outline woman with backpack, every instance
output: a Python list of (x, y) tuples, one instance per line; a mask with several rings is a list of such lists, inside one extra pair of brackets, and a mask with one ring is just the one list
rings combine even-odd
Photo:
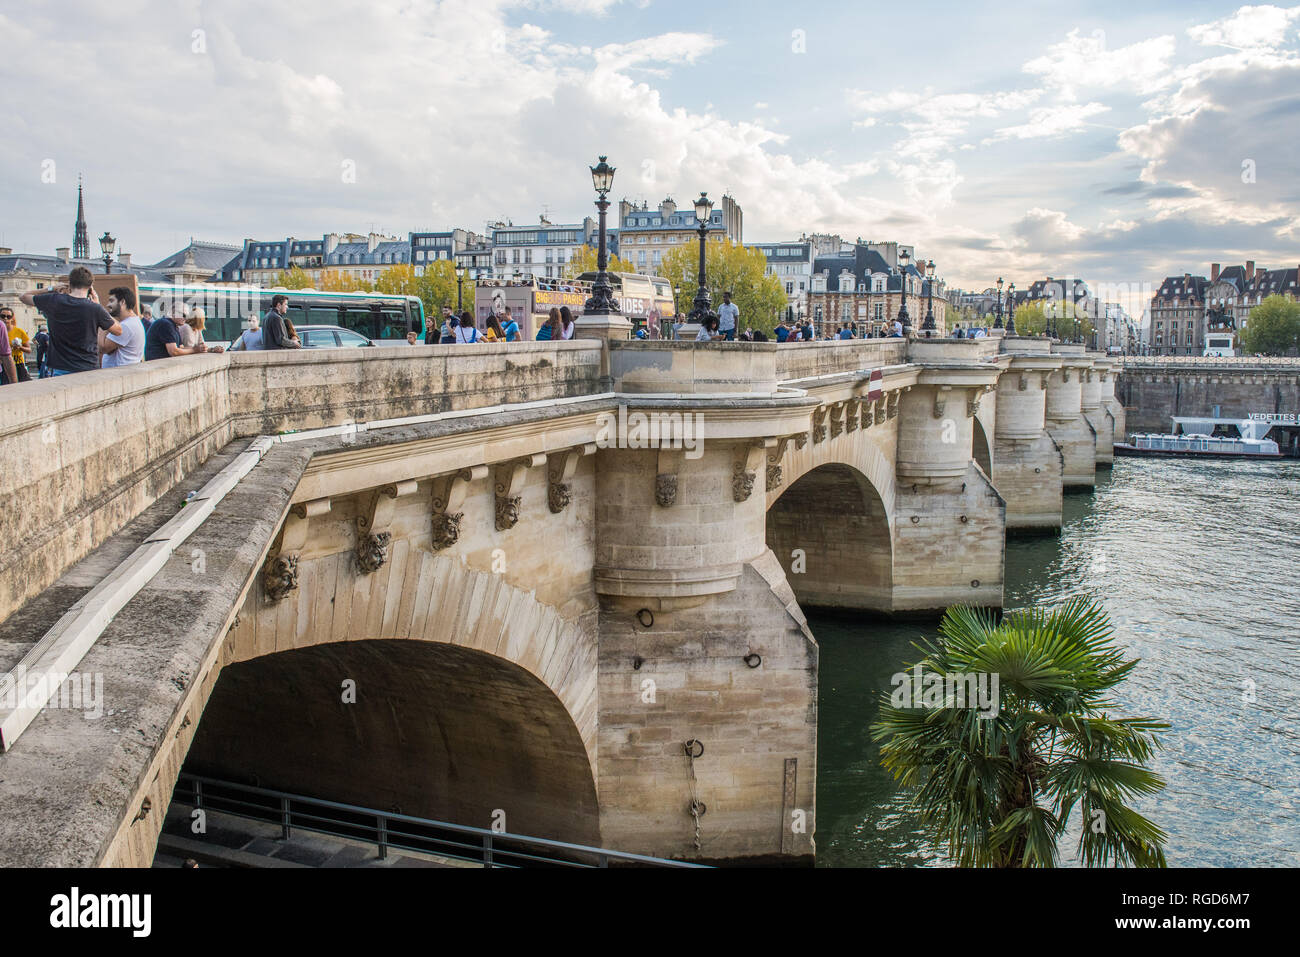
[(560, 309), (553, 307), (549, 310), (547, 322), (539, 329), (534, 341), (552, 341), (560, 338), (559, 333), (561, 322), (561, 318)]

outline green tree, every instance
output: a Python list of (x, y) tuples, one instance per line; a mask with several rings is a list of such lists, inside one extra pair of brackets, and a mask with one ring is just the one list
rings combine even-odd
[(1300, 350), (1300, 303), (1280, 295), (1270, 295), (1251, 310), (1248, 320), (1239, 334), (1243, 353), (1277, 356), (1293, 354)]
[(324, 270), (318, 288), (322, 291), (339, 292), (372, 291), (374, 287), (372, 281), (358, 279), (352, 274), (336, 270)]
[(281, 286), (288, 289), (303, 289), (313, 287), (313, 282), (309, 274), (297, 266), (293, 266), (290, 270), (278, 272), (271, 283), (272, 287)]
[[(569, 261), (564, 270), (564, 277), (569, 278), (576, 278), (586, 272), (596, 272), (598, 252), (594, 247), (585, 245), (580, 248), (580, 252)], [(615, 255), (608, 256), (607, 272), (618, 272), (633, 273), (637, 271), (634, 266)]]
[(938, 641), (917, 646), (926, 655), (918, 667), (934, 676), (999, 675), (994, 716), (984, 716), (950, 697), (917, 708), (917, 700), (886, 699), (871, 735), (881, 743), (882, 764), (906, 787), (928, 833), (960, 867), (1054, 867), (1072, 810), (1078, 809), (1079, 855), (1086, 865), (1164, 866), (1165, 831), (1131, 808), (1132, 798), (1156, 794), (1165, 787), (1162, 778), (1145, 766), (1159, 746), (1156, 735), (1170, 726), (1147, 717), (1112, 717), (1108, 695), (1137, 665), (1113, 645), (1111, 623), (1096, 602), (1077, 597), (1051, 613), (1039, 610), (1010, 613), (997, 623), (990, 612), (966, 607), (951, 607), (942, 619)]
[[(1046, 316), (1042, 306), (1039, 302), (1018, 307), (1015, 311), (1014, 318), (1016, 329), (1018, 335), (1040, 335), (1044, 333), (1046, 326)], [(987, 324), (991, 325), (995, 318), (989, 318)], [(1006, 318), (1004, 312), (1004, 324)]]
[[(759, 249), (746, 247), (725, 240), (721, 242), (710, 241), (706, 242), (706, 279), (715, 312), (722, 299), (722, 293), (729, 290), (740, 314), (738, 333), (747, 327), (764, 331), (770, 336), (785, 310), (788, 301), (779, 278), (766, 274), (766, 258)], [(681, 290), (678, 296), (679, 309), (688, 314), (698, 286), (698, 242), (677, 245), (664, 254), (659, 274)]]

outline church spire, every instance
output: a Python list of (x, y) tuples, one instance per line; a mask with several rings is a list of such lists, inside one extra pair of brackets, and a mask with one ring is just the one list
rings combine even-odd
[(79, 174), (78, 191), (77, 218), (75, 229), (72, 257), (82, 259), (89, 258), (89, 244), (87, 227), (85, 221), (81, 178)]

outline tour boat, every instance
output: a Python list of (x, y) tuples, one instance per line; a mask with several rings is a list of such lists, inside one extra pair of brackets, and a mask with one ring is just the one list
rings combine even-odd
[[(1264, 437), (1274, 423), (1250, 419), (1217, 419), (1174, 417), (1175, 432), (1167, 434), (1145, 433), (1131, 435), (1129, 443), (1114, 443), (1114, 453), (1123, 456), (1169, 456), (1203, 458), (1259, 458), (1274, 459), (1282, 457), (1277, 442)], [(1236, 429), (1237, 434), (1214, 434), (1217, 429)]]

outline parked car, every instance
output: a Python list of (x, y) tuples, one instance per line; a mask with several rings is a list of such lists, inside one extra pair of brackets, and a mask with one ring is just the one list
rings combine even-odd
[[(303, 325), (294, 327), (302, 343), (303, 348), (310, 349), (352, 347), (372, 347), (379, 344), (360, 333), (335, 325)], [(236, 340), (230, 348), (237, 351), (242, 349), (241, 340)], [(406, 340), (393, 340), (390, 344), (405, 345)]]

